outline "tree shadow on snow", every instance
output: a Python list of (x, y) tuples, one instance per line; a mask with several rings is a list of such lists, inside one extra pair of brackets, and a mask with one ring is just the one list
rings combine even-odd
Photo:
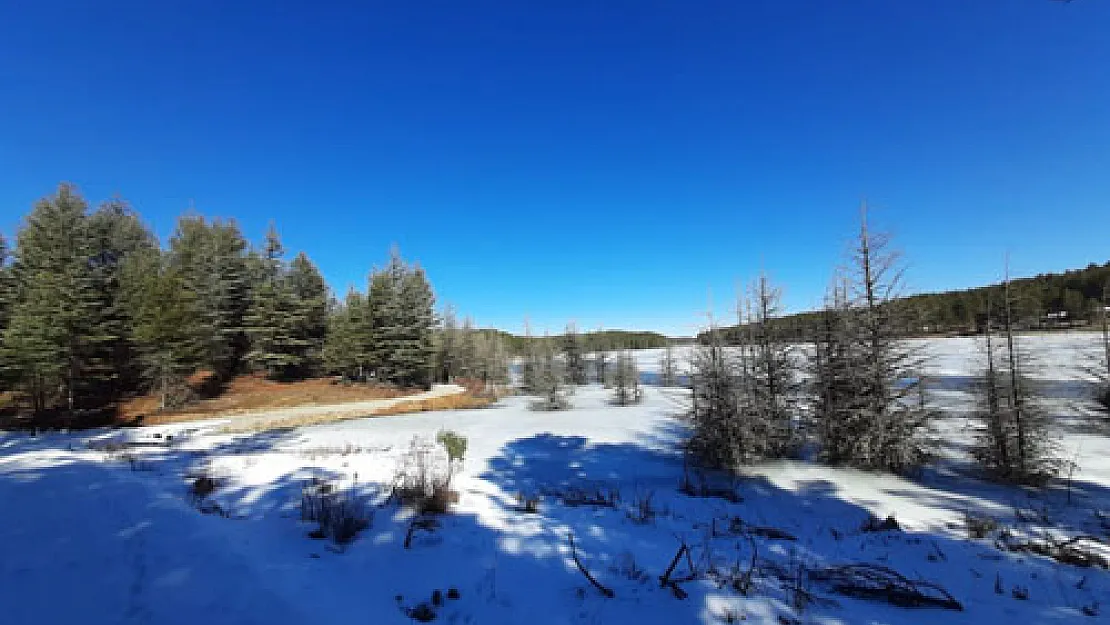
[[(202, 514), (189, 499), (187, 476), (205, 471), (210, 456), (259, 454), (295, 448), (296, 431), (271, 432), (226, 440), (198, 455), (183, 441), (126, 438), (116, 433), (78, 438), (0, 439), (0, 499), (10, 506), (0, 527), (0, 541), (24, 547), (6, 555), (0, 596), (12, 623), (69, 622), (76, 609), (84, 623), (148, 622), (194, 624), (200, 619), (276, 624), (322, 622), (408, 622), (414, 608), (453, 588), (459, 595), (434, 608), (439, 623), (719, 623), (732, 616), (756, 623), (780, 623), (780, 617), (851, 622), (902, 622), (912, 619), (952, 618), (955, 622), (981, 622), (984, 613), (975, 606), (1011, 601), (1027, 619), (1072, 617), (1075, 607), (1109, 592), (1105, 577), (1093, 578), (1082, 591), (1073, 588), (1086, 572), (1063, 569), (1043, 558), (1002, 553), (935, 528), (922, 531), (874, 532), (860, 530), (870, 514), (864, 506), (847, 499), (833, 479), (804, 479), (785, 487), (763, 476), (742, 477), (735, 485), (743, 500), (687, 496), (678, 490), (685, 469), (680, 450), (686, 427), (675, 421), (632, 442), (608, 443), (547, 433), (510, 440), (489, 462), (478, 481), (459, 482), (465, 490), (457, 512), (439, 516), (429, 528), (414, 530), (413, 513), (381, 500), (386, 484), (348, 484), (373, 516), (373, 524), (345, 549), (306, 537), (311, 527), (299, 520), (299, 490), (310, 479), (337, 480), (341, 477), (315, 468), (288, 472), (260, 486), (220, 489), (211, 496), (230, 517)], [(799, 612), (789, 585), (799, 572), (854, 562), (870, 562), (940, 582), (968, 608), (964, 613), (925, 613), (836, 596), (826, 589), (805, 581), (805, 592), (835, 600), (840, 604), (809, 603)], [(49, 451), (65, 444), (104, 446), (118, 443), (117, 456), (148, 443), (140, 465), (88, 453), (47, 455), (48, 464), (23, 462), (16, 454)], [(755, 550), (758, 568), (748, 596), (706, 577), (707, 570), (747, 570)], [(1012, 585), (1028, 582), (1029, 576), (1060, 580), (1057, 593), (1018, 603), (1007, 596)], [(683, 542), (692, 554), (676, 566), (675, 578), (698, 568), (699, 578), (680, 584), (689, 597), (681, 599), (658, 581)], [(67, 603), (54, 600), (61, 570), (83, 583), (67, 585)], [(614, 596), (608, 599), (581, 572), (573, 557)], [(759, 534), (759, 528), (775, 528), (795, 539)], [(1007, 597), (995, 595), (996, 575), (1003, 580)], [(533, 513), (524, 502), (531, 495), (538, 498)], [(590, 500), (599, 491), (614, 496)]]

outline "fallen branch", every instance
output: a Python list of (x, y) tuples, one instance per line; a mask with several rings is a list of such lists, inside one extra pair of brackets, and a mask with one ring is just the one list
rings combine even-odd
[(573, 560), (580, 571), (586, 578), (601, 594), (607, 598), (611, 598), (615, 597), (615, 592), (603, 585), (594, 578), (582, 563), (578, 557), (574, 541), (573, 533), (569, 533), (568, 537)]
[(963, 607), (951, 594), (937, 584), (921, 580), (914, 581), (889, 568), (873, 564), (852, 564), (816, 570), (810, 573), (810, 579), (828, 584), (832, 591), (846, 596), (863, 599), (884, 600), (890, 604), (902, 607), (935, 607), (962, 611)]
[[(678, 584), (680, 581), (670, 578), (684, 553), (687, 557), (688, 564), (693, 570), (689, 549), (685, 542), (683, 542), (668, 567), (660, 578), (660, 586), (670, 588), (675, 597), (679, 599), (685, 599), (688, 595)], [(688, 579), (682, 581), (691, 581)]]
[(1106, 543), (1097, 537), (1089, 535), (1078, 535), (1062, 541), (1054, 541), (1047, 539), (1042, 541), (1014, 542), (1007, 542), (1001, 543), (1004, 548), (1009, 551), (1029, 553), (1045, 556), (1062, 563), (1084, 568), (1096, 566), (1105, 569), (1110, 568), (1110, 563), (1107, 558), (1096, 551), (1094, 547), (1082, 548), (1079, 543), (1084, 542), (1095, 543), (1105, 548)]

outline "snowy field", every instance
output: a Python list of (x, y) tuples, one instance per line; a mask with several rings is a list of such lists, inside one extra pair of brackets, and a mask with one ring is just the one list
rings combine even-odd
[[(1093, 335), (1039, 335), (1026, 340), (1058, 424), (1064, 456), (1076, 465), (1072, 480), (1039, 492), (986, 484), (970, 477), (967, 387), (979, 349), (971, 339), (929, 340), (931, 400), (945, 412), (937, 433), (941, 459), (920, 477), (912, 480), (793, 461), (756, 466), (734, 481), (706, 475), (706, 484), (736, 497), (694, 497), (681, 493), (684, 391), (650, 387), (642, 405), (614, 407), (601, 387), (579, 388), (569, 412), (529, 412), (527, 398), (508, 398), (489, 410), (411, 414), (250, 435), (221, 434), (220, 422), (65, 434), (0, 434), (0, 606), (0, 624), (227, 623), (411, 623), (417, 606), (439, 591), (457, 590), (433, 609), (435, 622), (484, 624), (556, 623), (946, 623), (959, 624), (1106, 622), (1110, 612), (1110, 573), (999, 547), (1004, 543), (1092, 535), (1106, 541), (1110, 527), (1110, 428), (1095, 428), (1086, 419), (1082, 369), (1097, 347)], [(412, 514), (386, 501), (397, 463), (414, 436), (432, 437), (443, 428), (460, 432), (470, 440), (464, 463), (454, 482), (460, 500), (435, 528), (415, 532), (405, 548)], [(839, 594), (827, 574), (843, 564), (875, 564), (943, 587), (962, 608), (906, 607)], [(300, 520), (301, 489), (314, 481), (330, 483), (354, 496), (372, 518), (369, 527), (344, 549), (307, 536), (315, 526)], [(202, 501), (192, 500), (187, 487), (199, 474), (216, 477), (220, 487)], [(690, 548), (671, 572), (685, 598), (658, 582), (683, 542)], [(981, 538), (969, 538), (968, 518), (993, 518), (1001, 525)], [(893, 515), (901, 531), (862, 531), (866, 519)], [(645, 373), (656, 371), (662, 350), (642, 350), (635, 355)], [(579, 561), (613, 596), (605, 597), (577, 568), (570, 546), (571, 534)], [(539, 499), (534, 514), (520, 506), (520, 494)], [(607, 505), (571, 505), (597, 494)]]

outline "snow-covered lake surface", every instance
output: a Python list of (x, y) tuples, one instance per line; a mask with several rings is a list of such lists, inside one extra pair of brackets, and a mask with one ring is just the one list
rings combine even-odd
[[(1023, 490), (980, 482), (968, 461), (967, 385), (976, 369), (977, 344), (971, 339), (926, 340), (932, 401), (945, 412), (937, 430), (940, 458), (915, 480), (790, 460), (751, 467), (732, 485), (710, 475), (711, 483), (733, 487), (741, 500), (684, 496), (677, 488), (685, 471), (679, 449), (687, 431), (678, 416), (687, 402), (684, 390), (648, 387), (644, 403), (627, 408), (609, 405), (609, 392), (596, 386), (579, 389), (568, 411), (546, 413), (527, 410), (529, 398), (515, 397), (487, 410), (412, 414), (251, 435), (221, 434), (214, 423), (61, 434), (0, 434), (0, 624), (229, 623), (410, 623), (409, 609), (452, 587), (460, 598), (444, 600), (434, 622), (483, 624), (558, 623), (933, 623), (1047, 623), (1104, 621), (1110, 613), (1110, 573), (1062, 564), (1041, 556), (997, 549), (993, 538), (969, 539), (967, 515), (995, 518), (1019, 537), (1094, 535), (1106, 540), (1110, 525), (1110, 428), (1090, 425), (1083, 371), (1099, 348), (1093, 334), (1030, 336), (1024, 343), (1037, 359), (1030, 373), (1043, 382), (1065, 456), (1077, 466), (1069, 487)], [(417, 533), (409, 549), (404, 546), (410, 514), (384, 501), (399, 459), (414, 436), (433, 437), (442, 429), (455, 430), (470, 441), (464, 465), (454, 482), (460, 500), (435, 531)], [(805, 572), (859, 562), (886, 566), (910, 578), (937, 582), (962, 604), (963, 611), (903, 607), (840, 596)], [(299, 520), (302, 487), (317, 478), (354, 493), (373, 515), (372, 525), (342, 551), (306, 536), (314, 526)], [(202, 514), (186, 493), (189, 480), (200, 473), (217, 477), (222, 486), (208, 499), (227, 514)], [(691, 547), (672, 577), (699, 571), (698, 578), (680, 585), (690, 596), (681, 600), (658, 581), (683, 541)], [(570, 506), (560, 497), (572, 489), (620, 493), (613, 506)], [(747, 572), (755, 550), (757, 566), (746, 594), (705, 572)], [(578, 572), (568, 544), (572, 533), (581, 563), (616, 596), (605, 598)], [(869, 515), (896, 517), (902, 532), (863, 532), (860, 528)], [(789, 541), (729, 529), (772, 526), (797, 538)], [(643, 371), (656, 371), (662, 349), (634, 352)], [(518, 506), (518, 493), (539, 497), (538, 513), (527, 513)], [(654, 517), (640, 523), (637, 504), (650, 496)], [(802, 570), (803, 592), (792, 589)]]

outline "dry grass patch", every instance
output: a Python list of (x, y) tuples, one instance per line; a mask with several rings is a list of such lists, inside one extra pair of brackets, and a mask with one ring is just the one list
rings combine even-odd
[(282, 428), (305, 427), (337, 422), (345, 420), (397, 415), (428, 411), (459, 410), (485, 408), (497, 401), (495, 397), (475, 396), (466, 392), (456, 394), (417, 400), (405, 400), (386, 406), (370, 410), (362, 409), (346, 409), (339, 407), (306, 415), (294, 416), (263, 421), (253, 420), (228, 424), (222, 431), (233, 433), (244, 432), (258, 432)]
[(182, 409), (158, 411), (159, 399), (155, 394), (131, 399), (120, 406), (119, 416), (122, 421), (129, 422), (141, 416), (143, 425), (157, 425), (202, 419), (221, 418), (267, 410), (306, 406), (339, 404), (381, 399), (390, 399), (413, 394), (419, 391), (360, 384), (342, 384), (331, 378), (320, 378), (291, 382), (280, 382), (253, 375), (235, 377), (218, 396), (199, 401)]
[(467, 392), (459, 394), (416, 400), (405, 400), (372, 412), (372, 416), (385, 416), (430, 411), (457, 410), (485, 408), (490, 406), (498, 400), (494, 397), (477, 396)]

